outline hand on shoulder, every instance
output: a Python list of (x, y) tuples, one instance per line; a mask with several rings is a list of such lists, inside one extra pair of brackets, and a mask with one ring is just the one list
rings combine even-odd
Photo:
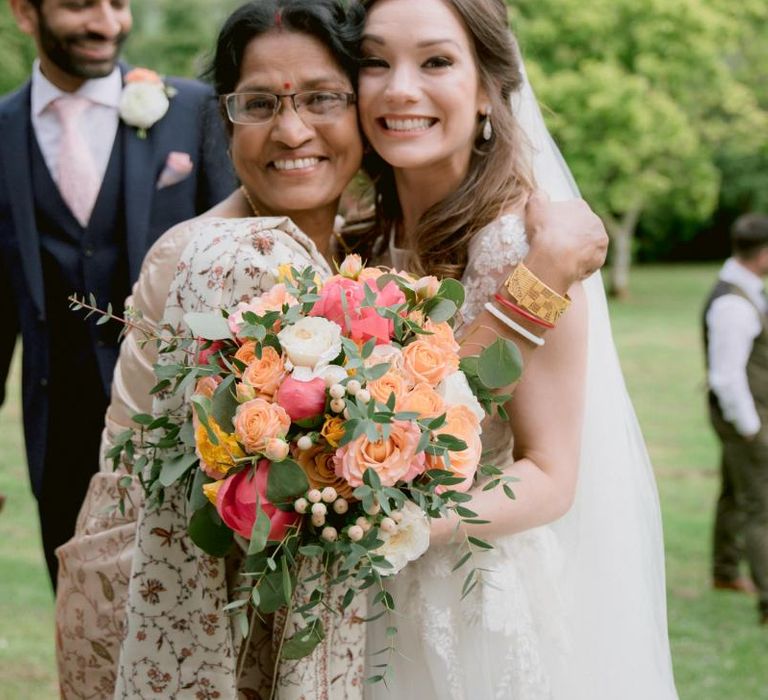
[(602, 267), (605, 262), (609, 240), (604, 224), (587, 203), (581, 198), (558, 202), (552, 202), (544, 191), (538, 190), (530, 196), (525, 212), (526, 230), (529, 238), (530, 252), (527, 261), (537, 260), (537, 267), (552, 270), (553, 277), (560, 280), (560, 286), (566, 289), (576, 282), (586, 279)]

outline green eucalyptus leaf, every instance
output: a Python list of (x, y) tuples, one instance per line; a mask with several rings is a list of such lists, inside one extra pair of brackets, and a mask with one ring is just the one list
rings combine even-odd
[(193, 514), (188, 527), (188, 533), (193, 542), (202, 550), (212, 556), (222, 558), (229, 552), (233, 541), (233, 531), (222, 522), (212, 504), (208, 502)]
[(478, 368), (478, 376), (485, 386), (491, 389), (498, 389), (509, 385), (517, 381), (521, 377), (523, 366), (523, 361), (519, 350), (515, 343), (505, 338), (499, 338), (491, 345), (482, 351), (479, 357)]
[(272, 614), (289, 602), (284, 598), (282, 580), (283, 575), (281, 571), (277, 571), (269, 574), (263, 578), (258, 587), (260, 598), (259, 610), (264, 614)]
[(446, 278), (441, 282), (438, 293), (438, 296), (451, 301), (459, 308), (463, 306), (465, 299), (465, 290), (463, 285), (457, 280), (450, 278)]
[(257, 498), (256, 509), (257, 515), (252, 529), (249, 547), (247, 552), (248, 556), (257, 554), (263, 551), (266, 547), (271, 524), (269, 518), (263, 509)]
[(452, 301), (448, 299), (438, 299), (435, 304), (431, 304), (427, 314), (428, 318), (435, 323), (445, 322), (454, 317), (458, 310), (458, 306)]
[(194, 453), (185, 453), (164, 461), (160, 472), (159, 481), (165, 487), (169, 487), (187, 472), (188, 469), (198, 462), (198, 456)]
[(217, 388), (212, 397), (210, 411), (211, 415), (222, 428), (225, 432), (230, 432), (233, 424), (233, 419), (238, 406), (238, 401), (231, 388), (235, 382), (235, 375), (229, 375)]
[(293, 660), (300, 659), (310, 655), (325, 637), (324, 629), (320, 620), (315, 620), (312, 624), (299, 630), (292, 636), (284, 642), (282, 650), (282, 657), (286, 659)]
[(273, 462), (270, 467), (267, 482), (267, 499), (275, 505), (286, 504), (295, 500), (309, 490), (310, 485), (305, 473), (295, 461), (288, 459), (281, 462)]
[(226, 319), (219, 313), (210, 313), (190, 312), (184, 315), (184, 320), (194, 336), (208, 340), (220, 340), (231, 339), (232, 335)]

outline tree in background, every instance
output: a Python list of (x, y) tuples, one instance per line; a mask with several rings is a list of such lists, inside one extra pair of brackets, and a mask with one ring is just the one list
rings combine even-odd
[[(751, 17), (730, 7), (726, 0), (550, 0), (514, 0), (510, 2), (510, 15), (549, 123), (589, 201), (603, 217), (613, 241), (610, 290), (617, 296), (627, 294), (634, 235), (641, 220), (652, 234), (673, 237), (694, 231), (693, 226), (676, 226), (677, 221), (704, 223), (717, 206), (726, 161), (742, 164), (746, 156), (755, 152), (758, 139), (764, 139), (768, 118), (752, 88), (733, 64), (742, 36), (766, 3), (762, 0), (751, 0)], [(740, 187), (748, 189), (755, 183), (742, 177)], [(751, 75), (746, 59), (740, 67)]]

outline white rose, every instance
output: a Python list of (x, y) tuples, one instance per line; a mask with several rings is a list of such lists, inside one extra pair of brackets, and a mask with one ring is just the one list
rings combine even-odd
[(414, 561), (421, 557), (428, 549), (430, 540), (430, 530), (429, 521), (426, 515), (417, 505), (408, 500), (400, 512), (402, 516), (395, 532), (388, 536), (384, 544), (374, 552), (383, 555), (393, 568), (379, 569), (380, 574), (384, 576), (395, 575), (405, 567), (409, 562)]
[(159, 83), (142, 81), (127, 84), (124, 88), (120, 99), (119, 110), (122, 119), (127, 125), (147, 130), (163, 117), (169, 109), (169, 100), (163, 85)]
[(340, 354), (342, 347), (342, 328), (337, 324), (321, 317), (306, 317), (301, 319), (294, 325), (286, 327), (278, 333), (278, 338), (284, 351), (295, 368), (294, 374), (299, 381), (308, 381), (315, 376), (321, 376), (324, 369)]
[(403, 355), (401, 350), (394, 346), (386, 344), (375, 346), (372, 353), (364, 362), (365, 367), (370, 367), (385, 363), (389, 364), (391, 369), (402, 369), (403, 365)]
[(472, 411), (478, 418), (481, 423), (485, 419), (486, 414), (482, 406), (473, 393), (463, 372), (459, 370), (447, 376), (436, 388), (437, 393), (442, 397), (447, 407), (458, 405), (464, 405)]

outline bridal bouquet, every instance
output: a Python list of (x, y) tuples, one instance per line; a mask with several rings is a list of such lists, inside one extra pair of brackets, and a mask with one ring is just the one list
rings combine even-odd
[[(367, 267), (353, 254), (338, 267), (338, 274), (322, 283), (311, 269), (279, 268), (274, 288), (232, 309), (184, 317), (191, 336), (179, 341), (187, 359), (180, 364), (159, 363), (157, 392), (191, 392), (191, 418), (180, 426), (169, 417), (137, 416), (148, 451), (134, 467), (151, 501), (162, 501), (164, 488), (180, 482), (188, 495), (190, 537), (204, 552), (223, 557), (237, 540), (246, 553), (247, 597), (229, 604), (247, 634), (249, 603), (265, 615), (284, 608), (302, 624), (281, 646), (284, 658), (300, 658), (310, 653), (324, 636), (319, 614), (331, 584), (346, 587), (342, 608), (350, 605), (357, 591), (376, 586), (375, 602), (391, 612), (396, 604), (382, 582), (427, 551), (430, 519), (454, 514), (467, 523), (480, 523), (467, 492), (481, 475), (486, 489), (500, 486), (513, 498), (508, 476), (481, 461), (481, 422), (486, 412), (501, 411), (508, 397), (492, 393), (518, 379), (522, 367), (516, 346), (502, 338), (478, 356), (461, 359), (453, 328), (465, 297), (462, 285), (453, 279), (424, 278)], [(456, 568), (464, 566), (474, 552), (492, 547), (478, 538), (468, 537)], [(128, 434), (109, 455), (117, 461), (133, 448)], [(470, 570), (463, 589), (467, 594), (477, 582), (477, 570)], [(302, 580), (302, 563), (314, 559), (314, 575)], [(294, 600), (299, 585), (310, 592), (305, 600)]]

